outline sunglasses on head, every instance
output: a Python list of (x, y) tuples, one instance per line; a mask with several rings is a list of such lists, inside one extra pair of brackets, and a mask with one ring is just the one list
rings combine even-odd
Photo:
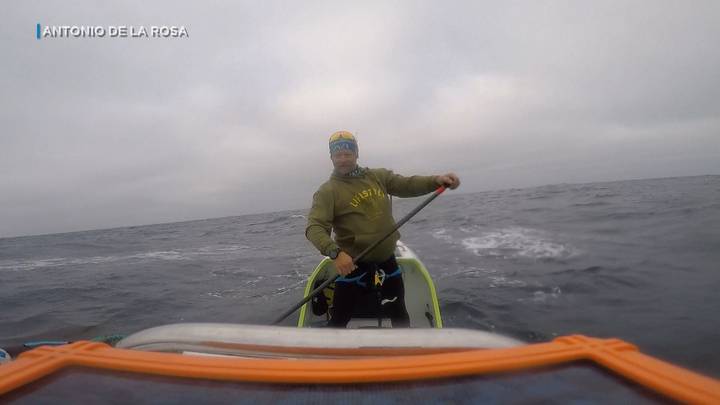
[(347, 132), (340, 132), (334, 134), (330, 137), (330, 141), (336, 141), (342, 139), (352, 140), (354, 139), (353, 135)]

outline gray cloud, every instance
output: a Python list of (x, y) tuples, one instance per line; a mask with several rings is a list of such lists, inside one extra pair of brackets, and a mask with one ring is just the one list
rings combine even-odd
[[(389, 167), (406, 174), (456, 170), (463, 178), (465, 192), (553, 183), (719, 173), (720, 154), (720, 54), (715, 43), (720, 34), (720, 5), (716, 2), (465, 2), (276, 2), (152, 3), (130, 2), (101, 6), (89, 1), (67, 5), (29, 1), (11, 3), (0, 28), (0, 47), (3, 57), (0, 90), (0, 237), (159, 222), (307, 207), (314, 190), (330, 172), (325, 140), (333, 130), (344, 128), (358, 133), (363, 165)], [(189, 39), (34, 39), (37, 22), (48, 25), (186, 25), (190, 31)]]

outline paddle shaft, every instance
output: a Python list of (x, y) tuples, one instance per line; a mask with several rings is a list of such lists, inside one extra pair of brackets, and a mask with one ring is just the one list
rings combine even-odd
[[(356, 263), (366, 256), (367, 254), (395, 232), (403, 225), (438, 196), (444, 192), (446, 188), (444, 186), (440, 186), (424, 201), (399, 221), (391, 231), (365, 249), (353, 259), (353, 263)], [(335, 281), (339, 277), (338, 273), (324, 282), (291, 308), (284, 313), (273, 322), (273, 325), (280, 323), (288, 316), (304, 305), (325, 288)]]

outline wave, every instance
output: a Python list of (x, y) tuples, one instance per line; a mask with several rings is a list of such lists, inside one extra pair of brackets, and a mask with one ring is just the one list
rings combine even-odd
[(656, 211), (640, 211), (636, 212), (624, 211), (625, 212), (619, 211), (621, 212), (612, 212), (606, 215), (608, 219), (622, 220), (635, 219), (643, 219), (651, 217), (656, 215)]
[(440, 304), (441, 313), (445, 314), (449, 317), (455, 315), (453, 316), (461, 315), (470, 318), (482, 319), (486, 317), (486, 315), (477, 305), (470, 303), (466, 301), (458, 301), (446, 300)]
[(281, 216), (276, 218), (275, 218), (265, 221), (251, 223), (246, 226), (248, 226), (265, 225), (278, 223), (286, 221), (292, 218), (292, 216)]
[(97, 257), (79, 258), (63, 258), (65, 257), (56, 258), (14, 261), (6, 261), (0, 262), (0, 270), (13, 270), (17, 271), (66, 266), (74, 266), (90, 264), (102, 264), (116, 261), (121, 258), (117, 256), (95, 256)]
[(461, 242), (464, 247), (478, 256), (487, 257), (546, 259), (561, 259), (570, 257), (577, 254), (577, 250), (567, 244), (553, 241), (543, 231), (518, 227), (509, 227), (498, 230), (484, 233), (478, 236), (464, 238)]
[(533, 303), (545, 303), (550, 300), (558, 299), (562, 294), (562, 289), (558, 286), (554, 286), (548, 291), (538, 290), (533, 292), (533, 295), (530, 297), (517, 299), (518, 302)]
[(10, 260), (0, 261), (0, 271), (7, 270), (18, 271), (33, 270), (66, 266), (71, 266), (94, 265), (125, 261), (130, 262), (169, 261), (180, 261), (189, 260), (201, 256), (211, 256), (228, 255), (240, 251), (251, 249), (246, 245), (230, 245), (228, 246), (209, 246), (188, 250), (162, 250), (145, 252), (127, 255), (119, 255), (99, 256), (80, 258), (67, 258), (63, 257), (43, 259), (25, 260)]
[(62, 242), (52, 243), (53, 248), (74, 249), (82, 250), (89, 249), (107, 249), (111, 247), (105, 244), (86, 242), (79, 242), (75, 241), (69, 242)]
[(442, 240), (448, 242), (452, 241), (452, 236), (448, 234), (448, 230), (445, 228), (439, 228), (441, 229), (434, 230), (431, 234), (432, 237), (436, 239)]
[(463, 277), (468, 278), (476, 278), (485, 277), (490, 274), (495, 274), (499, 271), (495, 269), (472, 267), (472, 266), (460, 270), (441, 274), (435, 277), (436, 279), (453, 278)]
[(517, 279), (510, 279), (504, 276), (489, 276), (490, 283), (488, 285), (489, 288), (495, 288), (512, 287), (516, 288), (521, 287), (526, 287), (528, 284), (524, 281)]
[(627, 267), (607, 267), (598, 265), (581, 268), (570, 268), (552, 272), (553, 278), (557, 280), (566, 280), (560, 283), (564, 291), (575, 293), (594, 293), (601, 289), (609, 289), (613, 291), (618, 291), (618, 289), (624, 289), (635, 290), (641, 288), (647, 284), (642, 277)]
[(580, 202), (574, 203), (570, 206), (577, 207), (594, 207), (610, 205), (610, 203), (605, 201), (587, 201), (585, 202)]

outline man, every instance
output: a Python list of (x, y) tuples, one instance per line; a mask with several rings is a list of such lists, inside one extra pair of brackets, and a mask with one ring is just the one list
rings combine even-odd
[[(409, 327), (409, 319), (404, 300), (404, 286), (394, 252), (400, 234), (396, 231), (354, 265), (352, 259), (369, 246), (392, 230), (396, 225), (392, 215), (389, 195), (401, 197), (415, 197), (434, 191), (441, 185), (455, 190), (460, 184), (459, 178), (453, 172), (444, 175), (403, 177), (385, 169), (369, 169), (358, 166), (358, 147), (355, 137), (347, 131), (339, 131), (332, 134), (329, 141), (330, 156), (334, 170), (329, 180), (322, 184), (314, 195), (305, 235), (321, 253), (331, 258), (340, 277), (336, 280), (333, 302), (330, 312), (329, 326), (345, 328), (352, 317), (356, 302), (373, 284), (375, 269), (384, 274), (381, 290), (382, 314), (390, 317), (394, 327)], [(331, 231), (335, 232), (335, 241), (331, 237)]]

